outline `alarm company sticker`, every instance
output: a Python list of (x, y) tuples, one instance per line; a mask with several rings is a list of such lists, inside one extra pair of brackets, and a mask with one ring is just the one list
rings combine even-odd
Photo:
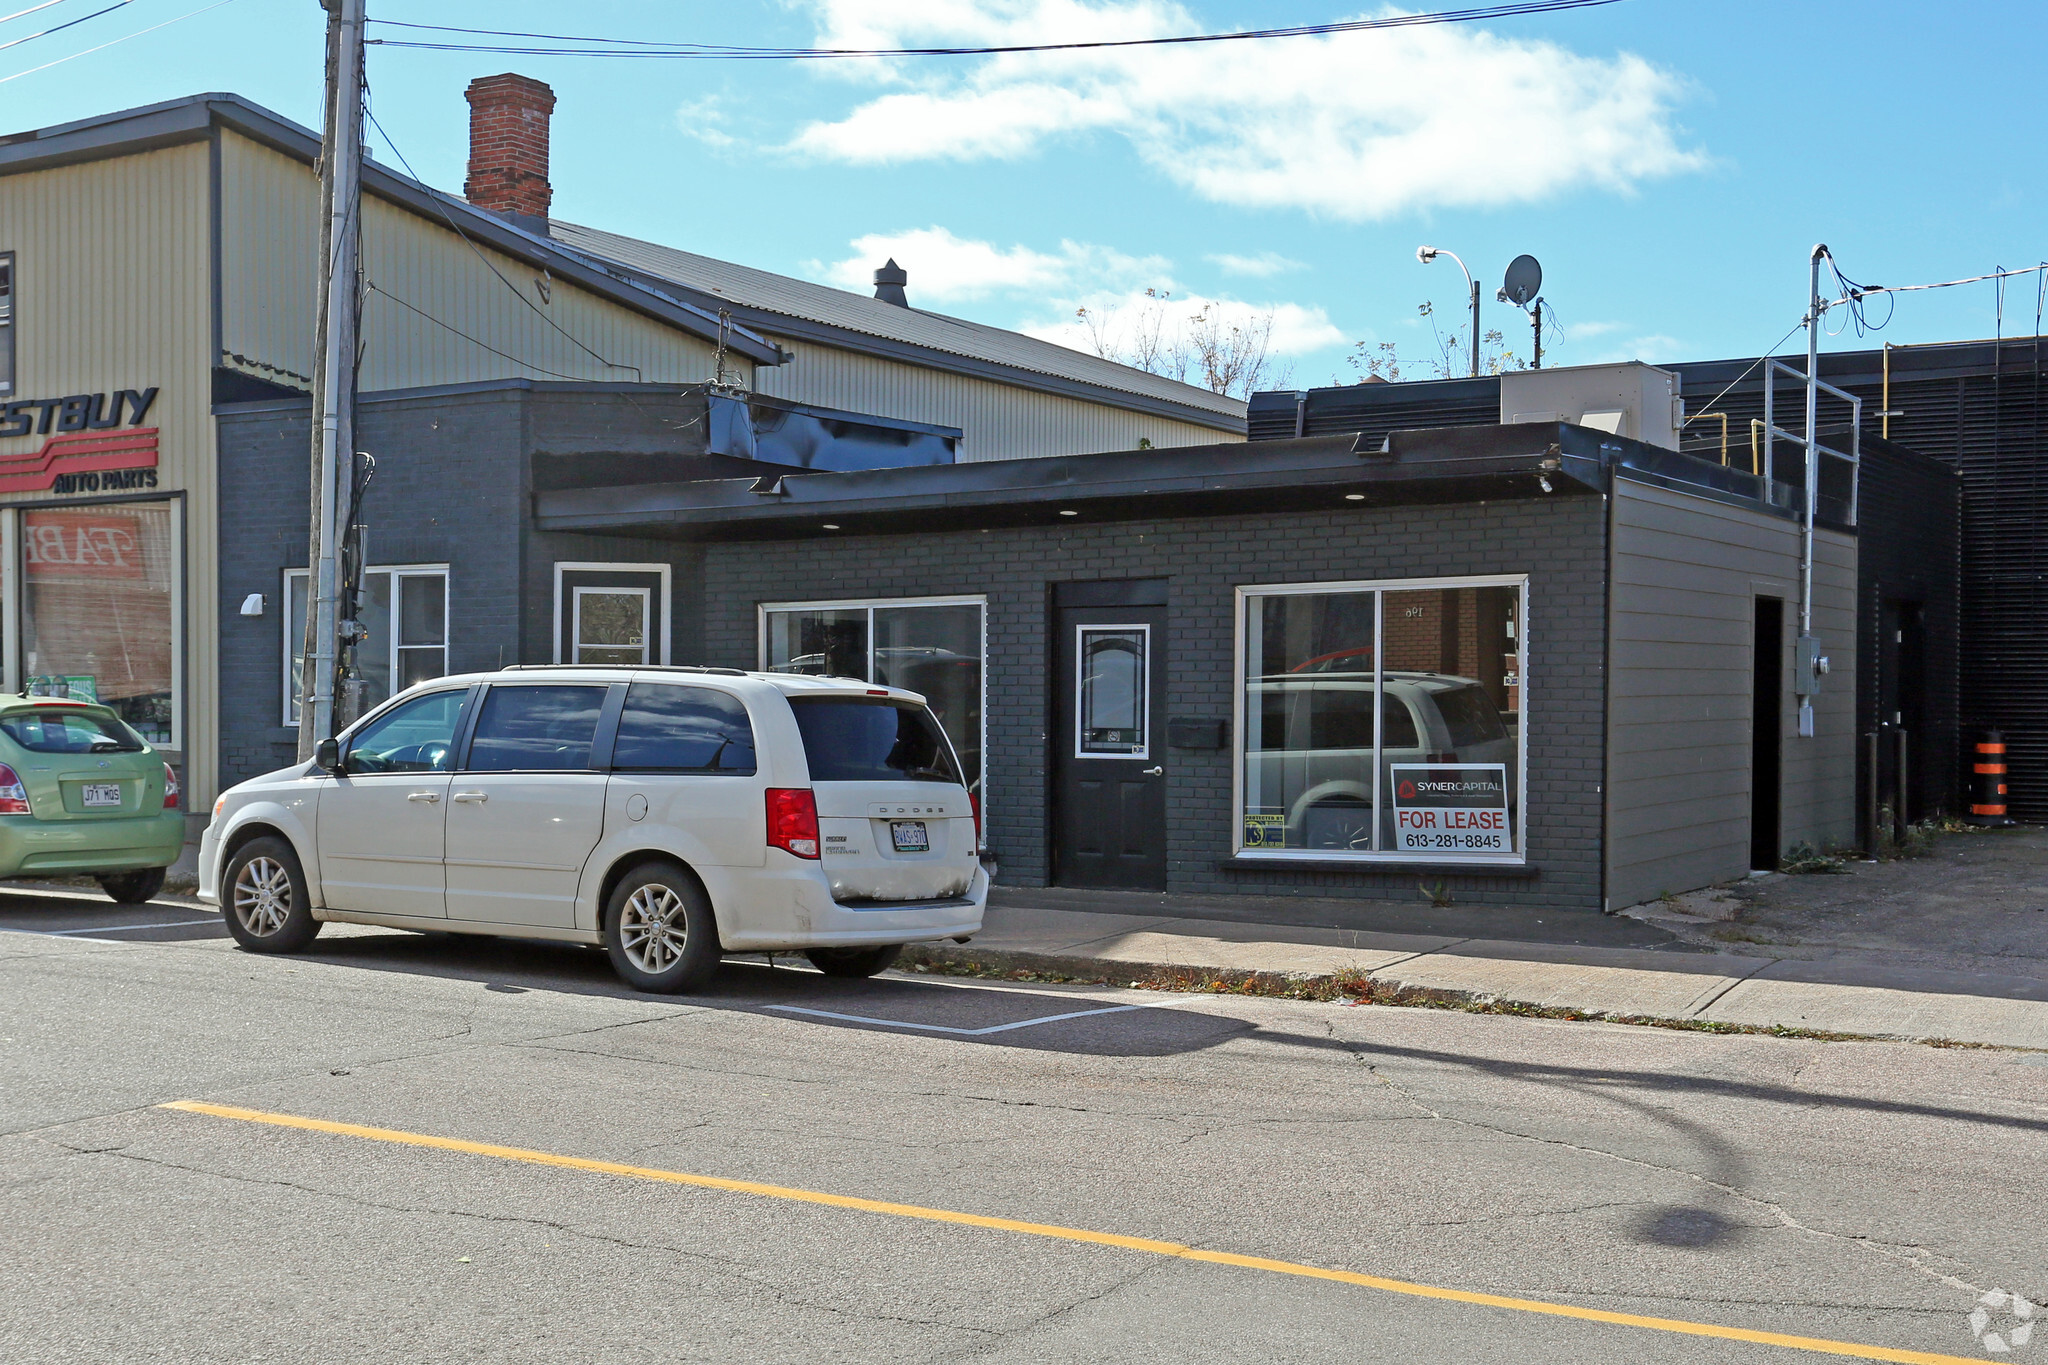
[(1514, 848), (1508, 799), (1507, 770), (1504, 764), (1390, 765), (1396, 847), (1403, 852), (1472, 853), (1512, 853)]

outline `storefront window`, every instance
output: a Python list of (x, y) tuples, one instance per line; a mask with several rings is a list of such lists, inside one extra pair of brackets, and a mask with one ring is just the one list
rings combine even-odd
[(177, 737), (175, 625), (177, 561), (172, 510), (167, 503), (23, 511), (20, 520), (22, 547), (22, 632), (24, 680), (32, 694), (78, 697), (112, 706), (131, 727), (152, 743), (175, 748)]
[[(447, 605), (448, 575), (444, 566), (398, 568), (372, 568), (364, 573), (360, 620), (369, 634), (357, 648), (356, 665), (364, 680), (364, 712), (411, 686), (447, 674)], [(297, 725), (301, 687), (308, 577), (305, 570), (287, 571), (288, 609), (284, 614), (284, 724)]]
[(969, 789), (979, 800), (982, 795), (983, 710), (984, 698), (983, 603), (977, 598), (858, 603), (774, 604), (762, 610), (762, 665), (772, 671), (855, 678), (922, 693), (951, 740), (965, 770)]
[(1240, 850), (1255, 853), (1406, 858), (1446, 861), (1512, 858), (1521, 852), (1521, 658), (1525, 583), (1465, 580), (1450, 586), (1352, 585), (1244, 589)]

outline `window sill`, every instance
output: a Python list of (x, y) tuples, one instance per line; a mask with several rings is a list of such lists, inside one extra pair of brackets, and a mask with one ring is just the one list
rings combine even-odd
[(1395, 875), (1474, 876), (1501, 879), (1531, 880), (1540, 877), (1541, 869), (1536, 865), (1524, 863), (1435, 862), (1328, 858), (1324, 859), (1242, 855), (1220, 860), (1216, 867), (1227, 872), (1311, 871), (1377, 875)]

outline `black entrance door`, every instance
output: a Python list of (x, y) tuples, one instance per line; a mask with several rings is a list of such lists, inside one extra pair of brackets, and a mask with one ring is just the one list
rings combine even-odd
[[(1050, 737), (1055, 807), (1053, 861), (1055, 882), (1064, 887), (1165, 889), (1165, 726), (1159, 711), (1166, 695), (1164, 582), (1061, 584), (1054, 655), (1055, 723)], [(1075, 599), (1104, 605), (1072, 605)]]
[(1755, 599), (1753, 654), (1753, 691), (1751, 801), (1751, 869), (1776, 871), (1781, 861), (1780, 831), (1781, 743), (1784, 708), (1784, 602), (1779, 598), (1759, 597)]

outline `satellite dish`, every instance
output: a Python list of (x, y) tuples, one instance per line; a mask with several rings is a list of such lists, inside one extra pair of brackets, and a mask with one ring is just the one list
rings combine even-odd
[(1526, 308), (1539, 293), (1542, 281), (1542, 270), (1539, 262), (1532, 255), (1524, 254), (1516, 257), (1508, 267), (1501, 292), (1503, 298), (1519, 307)]

